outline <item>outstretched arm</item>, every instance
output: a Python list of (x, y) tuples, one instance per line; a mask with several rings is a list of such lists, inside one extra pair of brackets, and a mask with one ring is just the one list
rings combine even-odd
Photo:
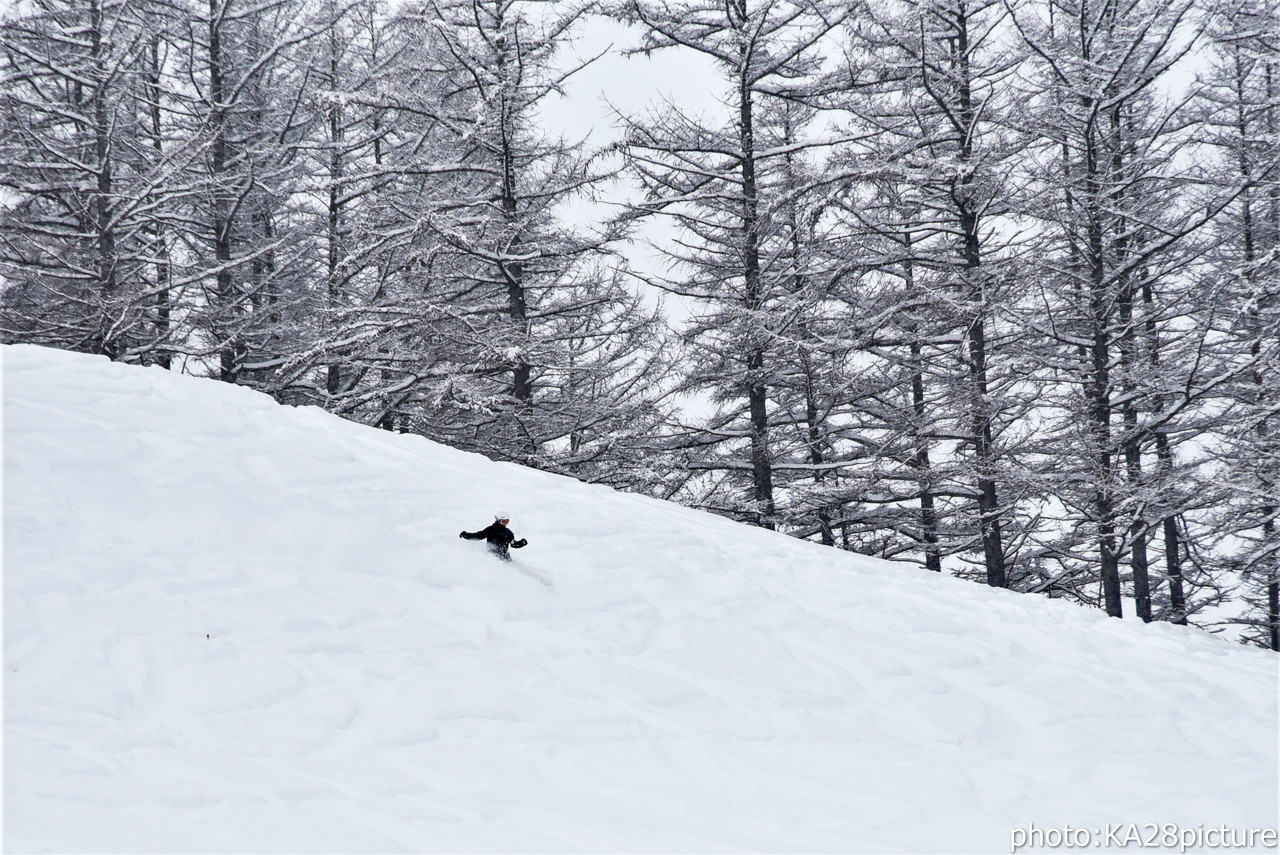
[(474, 540), (483, 538), (484, 536), (483, 532), (474, 533), (463, 531), (459, 535), (461, 538)]
[(514, 541), (510, 544), (511, 548), (522, 548), (527, 545), (528, 540), (522, 538)]

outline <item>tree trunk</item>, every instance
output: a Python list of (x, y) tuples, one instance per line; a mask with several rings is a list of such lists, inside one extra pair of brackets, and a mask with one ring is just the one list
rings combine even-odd
[(1092, 327), (1090, 375), (1086, 384), (1090, 425), (1098, 485), (1094, 493), (1093, 502), (1098, 541), (1101, 583), (1105, 610), (1110, 617), (1121, 617), (1123, 613), (1116, 538), (1116, 515), (1112, 481), (1113, 475), (1110, 386), (1110, 340), (1107, 329), (1107, 297), (1102, 257), (1102, 237), (1095, 218), (1091, 218), (1090, 232), (1092, 279), (1090, 314)]
[[(1177, 515), (1164, 510), (1162, 523), (1165, 558), (1165, 569), (1169, 584), (1170, 608), (1170, 622), (1182, 625), (1187, 625), (1187, 604), (1181, 568), (1181, 541)], [(1155, 324), (1153, 286), (1148, 282), (1143, 282), (1142, 295), (1147, 318), (1144, 328), (1149, 363), (1155, 374), (1159, 374), (1160, 362), (1160, 345)], [(1163, 427), (1157, 427), (1154, 432), (1158, 476), (1165, 490), (1171, 489), (1174, 475), (1173, 454), (1167, 433)], [(1163, 396), (1158, 396), (1154, 402), (1154, 409), (1159, 410), (1163, 405)]]
[[(513, 141), (509, 136), (512, 130), (507, 101), (504, 95), (500, 107), (500, 156), (502, 173), (501, 196), (502, 210), (513, 236), (507, 248), (509, 253), (520, 247), (517, 177)], [(524, 342), (528, 334), (528, 312), (524, 265), (516, 261), (500, 262), (501, 273), (507, 285), (509, 317), (518, 340)], [(532, 369), (522, 349), (512, 368), (512, 396), (522, 405), (530, 404), (533, 396)], [(497, 59), (499, 79), (505, 79), (504, 70), (509, 62), (503, 49)], [(533, 439), (529, 438), (532, 453)]]
[[(807, 440), (807, 446), (809, 461), (815, 468), (813, 477), (815, 484), (821, 485), (826, 477), (820, 466), (825, 460), (822, 447), (821, 425), (814, 381), (814, 371), (811, 360), (805, 348), (801, 346), (800, 361), (805, 380), (805, 397)], [(835, 538), (830, 524), (831, 516), (829, 507), (821, 506), (816, 511), (822, 545), (835, 546)]]
[[(167, 235), (161, 220), (157, 218), (153, 222), (151, 233), (156, 255), (155, 271), (157, 290), (155, 297), (155, 325), (156, 337), (159, 342), (168, 342), (171, 334), (172, 316), (170, 287), (172, 276)], [(152, 41), (147, 52), (148, 65), (146, 79), (149, 102), (148, 106), (153, 148), (157, 164), (163, 160), (163, 133), (160, 47), (161, 41), (157, 35)], [(156, 363), (167, 369), (172, 369), (172, 351), (165, 347), (159, 351)]]
[[(931, 480), (932, 468), (929, 444), (923, 432), (927, 416), (922, 349), (918, 332), (913, 330), (910, 352), (912, 411), (914, 416), (912, 431), (915, 447), (912, 464), (918, 475), (921, 530), (921, 538), (924, 544), (925, 566), (930, 572), (941, 572), (937, 516)], [(907, 292), (912, 295), (916, 293), (914, 264), (911, 259), (912, 234), (908, 231), (903, 238), (906, 259), (903, 271)]]
[[(330, 149), (328, 162), (329, 184), (327, 199), (327, 245), (326, 262), (327, 300), (325, 326), (337, 310), (340, 284), (339, 271), (343, 252), (341, 231), (343, 226), (343, 178), (344, 168), (342, 148), (344, 134), (342, 105), (336, 99), (327, 105), (328, 131)], [(339, 90), (338, 48), (335, 27), (329, 30), (329, 84), (335, 91)], [(331, 396), (338, 394), (343, 389), (341, 366), (334, 361), (326, 367), (326, 391)]]
[(930, 482), (931, 462), (928, 442), (921, 433), (926, 417), (926, 403), (920, 343), (914, 340), (911, 344), (912, 372), (912, 400), (916, 423), (914, 427), (916, 442), (914, 465), (920, 476), (920, 510), (922, 537), (925, 547), (925, 567), (932, 572), (942, 571), (935, 501)]
[[(978, 308), (968, 330), (972, 418), (971, 425), (975, 447), (975, 462), (978, 475), (978, 501), (979, 519), (988, 585), (995, 587), (1007, 587), (1007, 579), (1004, 558), (999, 504), (996, 483), (992, 475), (994, 438), (988, 407), (987, 346), (982, 304), (985, 299), (981, 292), (981, 285), (970, 285), (975, 290), (970, 294)], [(977, 256), (977, 236), (976, 232), (966, 235), (967, 272), (976, 276), (979, 262)]]
[[(1267, 585), (1267, 613), (1269, 624), (1269, 631), (1268, 635), (1271, 650), (1280, 651), (1280, 569), (1276, 565), (1276, 560), (1273, 556), (1270, 561), (1270, 579)], [(1268, 505), (1263, 510), (1267, 520), (1263, 527), (1264, 539), (1267, 543), (1275, 543), (1277, 535), (1276, 527), (1273, 520), (1278, 508)]]
[[(1129, 396), (1122, 408), (1124, 427), (1124, 454), (1128, 481), (1132, 494), (1140, 494), (1143, 487), (1141, 438), (1139, 432), (1136, 381), (1139, 370), (1132, 287), (1127, 281), (1122, 285), (1117, 305), (1121, 334), (1120, 340), (1121, 362), (1127, 375)], [(1150, 622), (1152, 615), (1148, 546), (1149, 531), (1143, 508), (1139, 506), (1132, 510), (1129, 528), (1130, 550), (1130, 567), (1132, 575), (1136, 615), (1145, 622)], [(1123, 256), (1123, 248), (1118, 253)]]
[[(964, 168), (957, 183), (955, 195), (960, 231), (963, 237), (963, 273), (969, 304), (973, 310), (967, 329), (971, 425), (977, 476), (979, 522), (988, 585), (1005, 588), (1008, 584), (1001, 527), (1001, 511), (994, 474), (994, 433), (989, 406), (988, 348), (986, 322), (986, 274), (982, 264), (979, 214), (972, 206), (971, 191), (972, 169)], [(959, 124), (962, 139), (959, 152), (961, 163), (967, 166), (973, 159), (972, 143), (977, 117), (971, 86), (970, 46), (968, 36), (969, 11), (961, 1), (956, 7), (954, 24), (956, 40), (954, 68), (956, 76)]]
[[(111, 132), (107, 100), (110, 94), (101, 86), (94, 86), (93, 93), (94, 148), (96, 183), (92, 218), (96, 241), (97, 257), (97, 303), (101, 312), (93, 342), (95, 352), (107, 355), (114, 359), (121, 355), (121, 349), (114, 340), (112, 329), (115, 314), (121, 309), (116, 303), (117, 293), (116, 270), (116, 244), (112, 202), (113, 182)], [(96, 69), (105, 69), (108, 63), (105, 54), (102, 0), (91, 0), (89, 34), (92, 60)]]
[[(739, 81), (739, 141), (741, 150), (743, 251), (744, 266), (745, 308), (752, 313), (758, 313), (763, 307), (760, 278), (760, 232), (754, 138), (754, 121), (752, 96), (746, 82), (745, 44)], [(772, 456), (769, 446), (768, 390), (764, 379), (765, 349), (763, 344), (754, 344), (747, 355), (747, 394), (749, 411), (753, 497), (757, 525), (774, 530), (776, 510), (773, 492)]]
[[(1166, 514), (1162, 524), (1163, 530), (1166, 572), (1169, 581), (1170, 593), (1171, 622), (1181, 625), (1186, 625), (1188, 621), (1186, 596), (1181, 568), (1181, 542), (1177, 516), (1173, 514)], [(1162, 431), (1156, 431), (1156, 442), (1157, 458), (1162, 476), (1167, 477), (1166, 473), (1171, 473), (1173, 468), (1172, 452), (1167, 435)]]
[(218, 303), (214, 315), (219, 318), (214, 330), (219, 339), (219, 379), (235, 383), (240, 371), (242, 360), (239, 336), (232, 319), (237, 312), (232, 269), (232, 227), (234, 195), (226, 184), (229, 179), (227, 136), (227, 106), (224, 102), (224, 58), (222, 54), (221, 36), (222, 12), (219, 0), (209, 0), (209, 123), (211, 136), (210, 157), (213, 202), (212, 211), (212, 238), (216, 265), (214, 294)]
[[(1271, 578), (1267, 585), (1267, 592), (1270, 646), (1272, 650), (1280, 651), (1280, 555), (1280, 551), (1268, 552), (1268, 572)], [(1267, 106), (1264, 112), (1266, 139), (1274, 143), (1280, 130), (1277, 126), (1277, 111), (1280, 104), (1280, 88), (1277, 83), (1274, 60), (1268, 59), (1264, 61), (1264, 84)], [(1280, 176), (1276, 175), (1276, 167), (1273, 163), (1270, 169), (1268, 194), (1270, 224), (1272, 228), (1271, 243), (1272, 248), (1280, 247)], [(1268, 548), (1276, 544), (1277, 532), (1274, 520), (1278, 509), (1274, 504), (1268, 504), (1263, 506), (1263, 539)], [(1265, 435), (1268, 431), (1265, 418), (1259, 425), (1259, 431)], [(1268, 484), (1268, 495), (1273, 495), (1276, 485)]]

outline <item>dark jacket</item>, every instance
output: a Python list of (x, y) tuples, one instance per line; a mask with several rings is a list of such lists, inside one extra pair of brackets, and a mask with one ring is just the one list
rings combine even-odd
[(460, 533), (460, 537), (472, 540), (486, 540), (492, 546), (499, 549), (514, 548), (521, 548), (528, 543), (525, 539), (516, 540), (510, 529), (499, 522), (495, 522), (488, 527), (478, 532), (473, 533), (464, 531)]

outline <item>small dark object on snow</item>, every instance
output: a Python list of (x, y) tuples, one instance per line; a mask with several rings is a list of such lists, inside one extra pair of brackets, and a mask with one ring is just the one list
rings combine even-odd
[(490, 549), (500, 558), (507, 561), (511, 560), (508, 548), (521, 548), (527, 545), (527, 539), (516, 540), (514, 535), (508, 527), (509, 517), (498, 515), (493, 524), (478, 532), (461, 532), (460, 537), (465, 539), (476, 540), (482, 539), (487, 541)]

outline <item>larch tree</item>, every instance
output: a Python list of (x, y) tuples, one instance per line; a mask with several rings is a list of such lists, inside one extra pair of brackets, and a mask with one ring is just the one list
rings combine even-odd
[(622, 234), (617, 225), (574, 222), (575, 211), (614, 170), (584, 145), (541, 130), (538, 113), (588, 62), (568, 56), (574, 29), (588, 9), (522, 0), (408, 3), (389, 18), (383, 40), (370, 31), (358, 40), (323, 46), (317, 77), (341, 83), (330, 98), (315, 150), (327, 177), (329, 325), (305, 357), (290, 367), (294, 377), (325, 364), (328, 407), (386, 426), (416, 432), (490, 456), (620, 484), (645, 469), (641, 448), (660, 420), (661, 353), (657, 312), (629, 285), (609, 244)]
[(307, 109), (308, 81), (302, 60), (302, 46), (322, 36), (332, 21), (311, 14), (303, 0), (212, 0), (190, 7), (182, 50), (187, 65), (177, 73), (189, 83), (173, 117), (182, 134), (200, 142), (202, 157), (193, 170), (200, 192), (183, 239), (191, 270), (201, 270), (201, 288), (188, 349), (196, 358), (207, 360), (219, 379), (274, 388), (274, 374), (292, 353), (307, 306), (316, 268), (310, 219), (299, 206), (305, 177), (301, 148), (314, 115)]
[[(829, 145), (790, 104), (804, 101), (810, 82), (821, 74), (823, 41), (840, 25), (844, 11), (821, 0), (686, 2), (635, 0), (621, 5), (618, 11), (643, 30), (640, 51), (687, 50), (706, 56), (721, 76), (723, 113), (709, 116), (668, 102), (646, 117), (627, 117), (625, 145), (630, 169), (645, 192), (636, 214), (669, 216), (680, 236), (659, 249), (669, 258), (671, 274), (651, 276), (651, 283), (702, 307), (682, 330), (687, 352), (682, 391), (710, 401), (717, 411), (686, 432), (686, 445), (693, 468), (745, 478), (747, 496), (707, 497), (703, 503), (765, 527), (776, 528), (779, 514), (775, 482), (780, 454), (775, 393), (783, 385), (788, 337), (804, 342), (813, 330), (804, 321), (806, 310), (821, 302), (821, 291), (833, 287), (833, 276), (797, 270), (794, 238), (803, 233), (787, 226), (795, 217), (795, 202), (812, 189), (785, 179), (797, 176), (796, 158), (818, 154)], [(810, 459), (818, 445), (805, 441)]]
[(541, 129), (538, 114), (546, 102), (561, 95), (568, 80), (591, 64), (593, 58), (575, 59), (569, 52), (573, 32), (592, 7), (516, 0), (436, 0), (420, 7), (438, 50), (438, 61), (454, 69), (451, 88), (441, 94), (438, 116), (452, 131), (469, 178), (436, 200), (427, 226), (440, 242), (438, 271), (446, 291), (456, 295), (456, 369), (434, 418), (433, 433), (496, 457), (563, 471), (591, 469), (601, 475), (618, 456), (610, 447), (654, 424), (658, 319), (653, 307), (646, 308), (620, 272), (621, 259), (609, 248), (622, 232), (610, 221), (572, 223), (573, 204), (584, 202), (615, 170), (580, 142)]
[[(1016, 283), (1016, 226), (1009, 217), (1016, 138), (1009, 128), (1014, 94), (1009, 82), (1023, 55), (1009, 45), (1006, 7), (999, 3), (944, 0), (937, 2), (907, 2), (869, 7), (855, 19), (855, 38), (879, 70), (879, 81), (849, 99), (848, 106), (863, 141), (854, 151), (866, 185), (847, 207), (855, 221), (850, 226), (875, 236), (871, 254), (882, 259), (881, 275), (893, 278), (900, 309), (885, 328), (893, 332), (876, 347), (879, 358), (897, 365), (909, 403), (891, 409), (911, 413), (911, 418), (891, 432), (910, 436), (911, 455), (885, 450), (916, 473), (920, 536), (928, 568), (941, 569), (941, 554), (969, 553), (976, 542), (983, 579), (991, 586), (1008, 585), (1012, 488), (1008, 483), (1010, 444), (1005, 433), (1027, 410), (1028, 390), (1014, 381), (1019, 372), (1010, 343), (1017, 331), (1009, 319), (1021, 298)], [(947, 530), (946, 545), (940, 545), (940, 526)]]
[[(1035, 285), (1042, 310), (1027, 322), (1044, 344), (1037, 360), (1047, 369), (1039, 443), (1041, 484), (1056, 533), (1042, 544), (1041, 553), (1063, 565), (1052, 585), (1100, 604), (1110, 616), (1121, 617), (1126, 593), (1132, 595), (1139, 618), (1152, 620), (1154, 582), (1151, 571), (1152, 497), (1163, 492), (1146, 459), (1155, 435), (1190, 437), (1196, 409), (1216, 383), (1205, 355), (1208, 333), (1194, 292), (1194, 265), (1203, 250), (1195, 236), (1225, 201), (1195, 196), (1197, 177), (1177, 164), (1195, 122), (1184, 95), (1163, 93), (1159, 86), (1194, 43), (1190, 3), (1154, 4), (1141, 0), (1111, 0), (1101, 3), (1054, 0), (1019, 7), (1012, 17), (1033, 57), (1026, 91), (1034, 153), (1026, 160), (1031, 190), (1021, 211), (1037, 228)], [(1094, 599), (1081, 577), (1097, 582), (1101, 593)], [(1158, 341), (1166, 360), (1155, 359), (1150, 347)], [(1171, 352), (1184, 354), (1175, 365)]]
[(1280, 322), (1280, 8), (1266, 0), (1221, 0), (1206, 8), (1213, 64), (1204, 77), (1205, 141), (1216, 150), (1214, 178), (1225, 191), (1240, 188), (1239, 195), (1213, 224), (1214, 244), (1207, 284), (1221, 305), (1219, 321), (1223, 367), (1232, 376), (1222, 398), (1230, 406), (1222, 427), (1222, 458), (1218, 476), (1226, 485), (1225, 512), (1215, 516), (1215, 529), (1232, 531), (1240, 548), (1225, 558), (1243, 577), (1242, 597), (1250, 606), (1240, 618), (1250, 641), (1280, 651)]
[(0, 75), (5, 79), (0, 99), (0, 274), (5, 282), (1, 320), (4, 338), (103, 354), (128, 361), (166, 361), (161, 352), (169, 337), (161, 244), (165, 221), (176, 218), (183, 192), (177, 175), (191, 145), (164, 146), (157, 113), (162, 39), (146, 3), (127, 0), (43, 1), (20, 5), (0, 25)]

